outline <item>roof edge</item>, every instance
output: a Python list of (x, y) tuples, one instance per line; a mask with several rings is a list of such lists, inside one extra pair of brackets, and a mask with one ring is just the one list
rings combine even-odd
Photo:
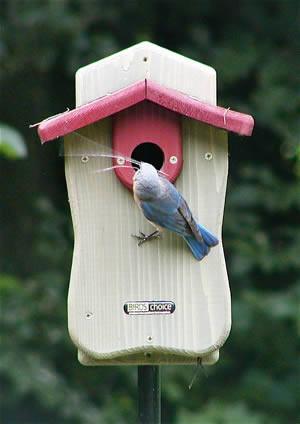
[(136, 104), (144, 100), (149, 100), (165, 108), (182, 115), (202, 122), (209, 125), (245, 136), (251, 136), (254, 125), (254, 120), (252, 116), (247, 114), (241, 113), (230, 109), (204, 103), (177, 90), (165, 87), (151, 80), (142, 80), (115, 92), (92, 101), (77, 108), (54, 116), (42, 121), (38, 127), (38, 133), (42, 143), (61, 137), (81, 128), (112, 115)]

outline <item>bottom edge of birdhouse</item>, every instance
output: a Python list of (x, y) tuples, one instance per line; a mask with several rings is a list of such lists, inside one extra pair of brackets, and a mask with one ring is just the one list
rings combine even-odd
[(81, 350), (78, 350), (78, 359), (81, 364), (85, 366), (96, 366), (119, 365), (192, 365), (199, 362), (204, 365), (213, 365), (219, 360), (219, 348), (209, 353), (196, 355), (196, 356), (185, 355), (155, 352), (144, 352), (124, 355), (110, 359), (109, 358), (101, 359), (93, 357)]

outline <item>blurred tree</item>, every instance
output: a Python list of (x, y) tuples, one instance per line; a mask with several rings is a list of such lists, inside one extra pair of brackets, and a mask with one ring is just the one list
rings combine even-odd
[(256, 121), (254, 136), (246, 141), (230, 135), (230, 176), (224, 226), (224, 242), (233, 300), (233, 330), (221, 353), (220, 362), (208, 370), (208, 378), (202, 377), (187, 391), (194, 369), (183, 367), (163, 367), (163, 422), (178, 424), (198, 422), (216, 423), (283, 424), (300, 422), (299, 414), (299, 308), (300, 294), (299, 271), (300, 230), (299, 223), (300, 201), (300, 145), (299, 140), (300, 32), (298, 0), (202, 1), (159, 0), (143, 3), (137, 1), (31, 0), (2, 0), (0, 11), (0, 61), (1, 120), (18, 129), (27, 141), (28, 159), (17, 162), (1, 158), (2, 185), (0, 220), (3, 241), (0, 252), (2, 308), (2, 337), (0, 368), (3, 389), (1, 394), (2, 416), (4, 424), (26, 423), (133, 423), (136, 415), (135, 393), (136, 377), (133, 367), (84, 368), (77, 363), (75, 351), (67, 335), (66, 310), (67, 282), (69, 277), (72, 249), (71, 227), (62, 164), (58, 159), (56, 143), (40, 147), (35, 131), (29, 130), (28, 125), (74, 105), (74, 72), (80, 67), (142, 40), (146, 39), (213, 66), (218, 70), (219, 104), (254, 114)]

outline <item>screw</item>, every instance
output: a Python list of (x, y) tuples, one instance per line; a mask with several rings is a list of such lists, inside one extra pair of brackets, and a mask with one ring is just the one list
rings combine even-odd
[(205, 152), (205, 159), (209, 161), (213, 158), (213, 156), (211, 152), (207, 152), (206, 154)]
[(86, 313), (86, 318), (89, 319), (93, 316), (93, 313), (89, 312)]
[(125, 163), (125, 159), (121, 157), (118, 157), (117, 159), (117, 163), (120, 165), (124, 165)]
[(152, 336), (148, 336), (147, 339), (147, 340), (150, 344), (153, 340)]
[(81, 159), (82, 164), (83, 163), (87, 163), (89, 161), (89, 157), (87, 156), (82, 156)]
[(178, 162), (178, 158), (175, 156), (171, 156), (169, 160), (170, 163), (172, 164), (176, 164)]

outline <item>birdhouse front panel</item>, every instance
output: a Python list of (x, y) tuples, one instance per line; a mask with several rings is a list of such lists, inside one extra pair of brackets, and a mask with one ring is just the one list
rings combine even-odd
[[(218, 237), (219, 242), (201, 262), (197, 261), (182, 238), (166, 230), (160, 239), (154, 239), (140, 246), (132, 235), (152, 232), (153, 228), (135, 204), (132, 193), (119, 181), (114, 172), (100, 172), (105, 168), (112, 167), (112, 159), (100, 156), (104, 149), (112, 149), (114, 115), (91, 124), (65, 137), (66, 160), (65, 165), (69, 198), (74, 228), (74, 251), (68, 301), (69, 332), (79, 351), (79, 359), (85, 365), (167, 363), (194, 363), (200, 356), (206, 364), (215, 362), (218, 357), (218, 350), (227, 338), (231, 326), (230, 294), (222, 244), (222, 224), (227, 176), (227, 132), (182, 115), (180, 119), (183, 167), (176, 181), (176, 188), (182, 193), (197, 221)], [(142, 43), (125, 51), (84, 68), (77, 73), (76, 89), (78, 105), (86, 104), (101, 96), (108, 96), (127, 86), (147, 78), (169, 88), (214, 105), (216, 96), (215, 71), (211, 68), (188, 59), (149, 43)]]

